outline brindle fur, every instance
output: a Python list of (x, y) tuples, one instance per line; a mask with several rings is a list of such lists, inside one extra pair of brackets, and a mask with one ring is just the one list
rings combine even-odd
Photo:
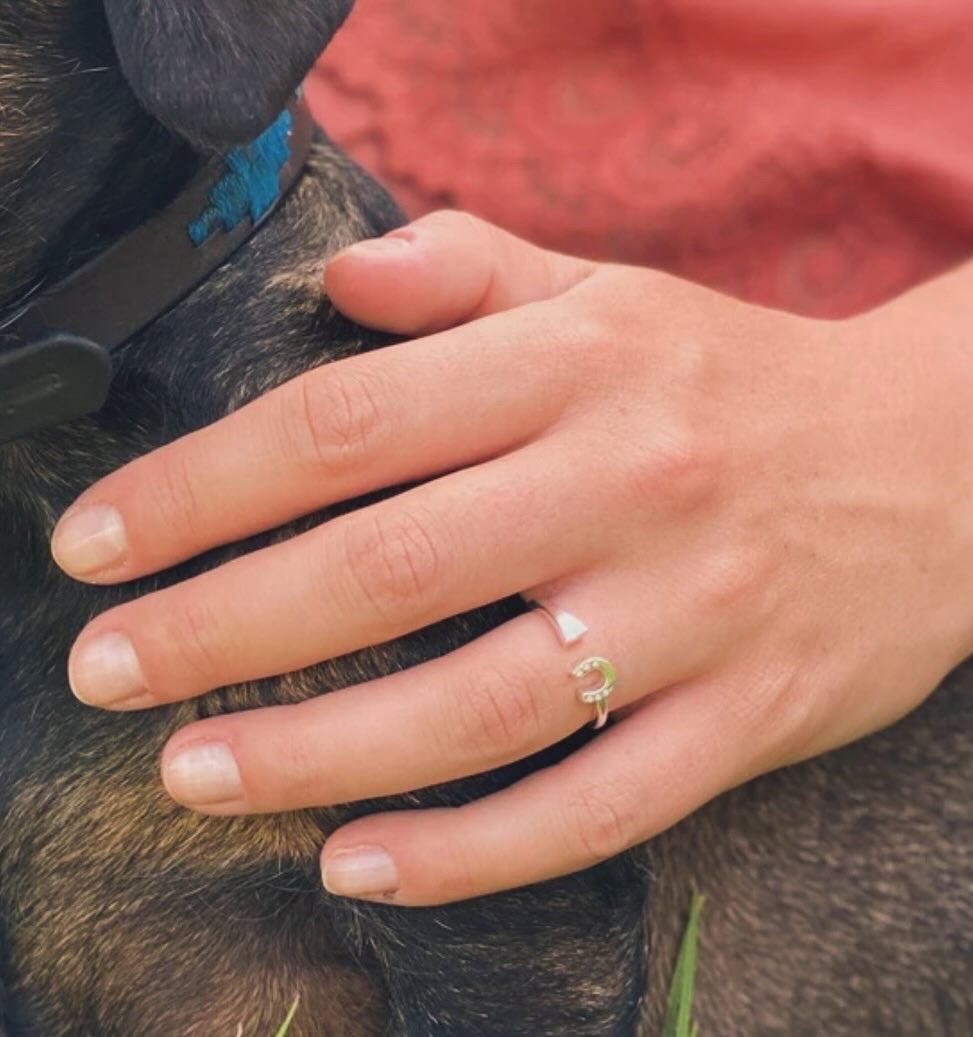
[[(704, 1034), (968, 1034), (971, 1004), (963, 980), (970, 949), (970, 699), (960, 675), (906, 722), (853, 748), (750, 784), (654, 842), (650, 858), (631, 853), (577, 876), (467, 904), (413, 911), (333, 900), (320, 889), (316, 855), (324, 837), (346, 819), (378, 808), (457, 804), (501, 786), (544, 760), (389, 801), (266, 818), (214, 819), (195, 816), (169, 802), (158, 781), (157, 755), (170, 732), (201, 715), (302, 699), (419, 663), (450, 650), (516, 613), (514, 600), (286, 678), (247, 684), (164, 710), (122, 717), (84, 709), (70, 697), (63, 674), (70, 641), (88, 619), (106, 608), (323, 520), (339, 509), (127, 587), (84, 588), (59, 575), (46, 546), (57, 515), (92, 481), (130, 459), (215, 419), (307, 368), (385, 343), (339, 317), (318, 291), (322, 258), (353, 240), (381, 233), (401, 221), (385, 194), (326, 143), (299, 186), (268, 225), (211, 281), (124, 350), (112, 399), (98, 416), (0, 448), (0, 1033), (5, 1037), (145, 1037), (272, 1033), (295, 995), (303, 997), (293, 1037), (614, 1035), (632, 1033), (643, 987), (642, 1033), (656, 1035), (668, 972), (691, 888), (706, 892), (698, 1011)], [(104, 0), (0, 0), (0, 302), (61, 276), (173, 196), (199, 162), (193, 149), (249, 136), (277, 110), (350, 6), (349, 0), (291, 0), (271, 5), (244, 0)], [(655, 948), (644, 983), (646, 932)]]
[[(315, 862), (323, 838), (343, 820), (378, 804), (268, 818), (229, 820), (202, 819), (167, 802), (156, 775), (159, 749), (175, 728), (201, 715), (299, 699), (410, 666), (457, 646), (514, 613), (511, 602), (295, 676), (238, 687), (180, 707), (129, 717), (106, 716), (74, 704), (64, 682), (64, 661), (73, 634), (96, 612), (271, 539), (219, 551), (180, 571), (115, 590), (84, 588), (61, 577), (49, 562), (45, 543), (55, 518), (88, 483), (133, 457), (215, 419), (307, 368), (381, 344), (336, 314), (319, 293), (323, 257), (354, 240), (388, 230), (402, 219), (385, 195), (329, 146), (319, 147), (309, 173), (268, 226), (204, 287), (125, 349), (110, 404), (96, 417), (0, 448), (0, 678), (3, 706), (0, 748), (0, 893), (7, 1033), (52, 1037), (164, 1035), (271, 1034), (297, 993), (303, 998), (294, 1036), (449, 1033), (613, 1033), (633, 1014), (640, 986), (643, 887), (633, 860), (615, 861), (585, 875), (485, 902), (419, 912), (335, 901), (322, 892)], [(0, 23), (10, 40), (0, 53), (9, 104), (22, 112), (5, 140), (5, 255), (12, 267), (0, 292), (7, 299), (96, 249), (147, 211), (133, 202), (150, 186), (158, 202), (178, 188), (192, 167), (188, 148), (141, 110), (119, 72), (103, 17), (95, 4), (3, 0)], [(325, 3), (317, 40), (307, 39), (312, 19), (296, 1), (273, 39), (266, 28), (252, 38), (257, 52), (299, 37), (303, 52), (264, 104), (269, 111), (283, 104), (336, 22), (335, 6)], [(397, 800), (387, 806), (455, 804), (510, 781), (515, 770)], [(138, 13), (116, 10), (116, 37), (158, 33), (153, 5)], [(238, 134), (217, 106), (192, 133), (213, 140)], [(247, 24), (248, 4), (233, 23), (231, 5), (210, 3), (213, 33)], [(165, 94), (145, 53), (137, 56), (144, 94)], [(179, 6), (165, 7), (169, 45), (179, 52)], [(234, 70), (221, 67), (217, 81), (199, 85), (213, 99)], [(167, 120), (183, 129), (178, 102), (160, 105)], [(24, 242), (12, 250), (9, 226), (18, 226)], [(98, 189), (108, 174), (114, 190)]]

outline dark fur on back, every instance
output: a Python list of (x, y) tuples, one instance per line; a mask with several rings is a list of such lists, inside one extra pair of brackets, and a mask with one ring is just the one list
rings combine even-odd
[(973, 950), (973, 748), (973, 671), (968, 663), (952, 674), (918, 711), (887, 730), (835, 753), (767, 776), (720, 798), (653, 842), (654, 876), (648, 923), (654, 939), (644, 1037), (659, 1037), (663, 995), (679, 934), (673, 920), (684, 913), (693, 888), (706, 894), (697, 983), (699, 1032), (724, 1037), (821, 1037), (968, 1037), (973, 1031), (973, 992), (969, 981)]
[[(66, 688), (65, 661), (72, 638), (99, 611), (274, 538), (221, 550), (176, 571), (120, 588), (85, 588), (64, 578), (50, 562), (47, 541), (57, 516), (90, 482), (137, 455), (224, 415), (265, 390), (317, 364), (385, 344), (338, 316), (318, 290), (325, 255), (358, 238), (379, 234), (402, 219), (383, 192), (327, 144), (297, 189), (270, 223), (209, 283), (125, 349), (112, 399), (99, 416), (0, 448), (0, 1033), (7, 1037), (138, 1037), (272, 1035), (297, 993), (303, 997), (292, 1037), (470, 1035), (488, 1037), (611, 1037), (632, 1032), (643, 981), (649, 871), (635, 854), (543, 886), (440, 909), (407, 910), (335, 900), (321, 890), (316, 861), (323, 837), (346, 819), (377, 808), (456, 804), (501, 786), (544, 760), (391, 801), (274, 817), (223, 819), (194, 816), (167, 799), (158, 777), (158, 753), (171, 731), (200, 715), (310, 697), (438, 656), (509, 617), (521, 607), (513, 600), (289, 677), (234, 687), (191, 703), (138, 715), (110, 715), (77, 705)], [(961, 672), (918, 713), (888, 732), (829, 757), (765, 778), (722, 799), (654, 843), (649, 923), (653, 946), (642, 1031), (656, 1037), (675, 947), (692, 888), (707, 894), (698, 985), (703, 1034), (968, 1034), (971, 1002), (961, 975), (971, 949), (969, 692)], [(347, 0), (107, 0), (0, 0), (0, 302), (62, 275), (172, 196), (199, 163), (199, 150), (248, 135), (269, 119), (347, 11)], [(273, 536), (287, 536), (327, 516), (316, 516)]]

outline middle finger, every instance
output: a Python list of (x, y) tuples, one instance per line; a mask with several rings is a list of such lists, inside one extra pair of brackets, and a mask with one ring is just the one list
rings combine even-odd
[[(72, 689), (82, 701), (104, 708), (137, 709), (192, 697), (224, 685), (285, 673), (379, 643), (559, 577), (586, 565), (603, 551), (604, 531), (594, 531), (577, 515), (569, 525), (557, 522), (567, 503), (559, 500), (558, 480), (539, 488), (537, 472), (556, 472), (558, 451), (544, 440), (489, 463), (448, 476), (338, 518), (284, 542), (246, 555), (207, 573), (102, 614), (83, 631), (70, 654), (69, 671)], [(548, 535), (552, 527), (562, 530), (557, 538)]]

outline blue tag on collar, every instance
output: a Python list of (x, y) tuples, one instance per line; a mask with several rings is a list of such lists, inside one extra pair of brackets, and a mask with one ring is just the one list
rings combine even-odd
[(228, 172), (214, 184), (209, 195), (210, 205), (187, 228), (190, 239), (196, 247), (200, 247), (217, 231), (231, 232), (247, 218), (255, 225), (269, 212), (280, 194), (281, 172), (290, 157), (289, 138), (293, 124), (292, 114), (289, 110), (282, 113), (274, 123), (249, 145), (231, 150), (224, 158)]

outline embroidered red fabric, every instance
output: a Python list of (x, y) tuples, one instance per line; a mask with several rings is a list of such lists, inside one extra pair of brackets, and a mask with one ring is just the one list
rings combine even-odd
[(412, 216), (442, 205), (469, 209), (534, 241), (574, 253), (657, 266), (755, 301), (821, 316), (849, 314), (869, 307), (973, 253), (973, 4), (966, 0), (527, 0), (362, 0), (308, 82), (311, 106), (330, 134), (388, 186)]

